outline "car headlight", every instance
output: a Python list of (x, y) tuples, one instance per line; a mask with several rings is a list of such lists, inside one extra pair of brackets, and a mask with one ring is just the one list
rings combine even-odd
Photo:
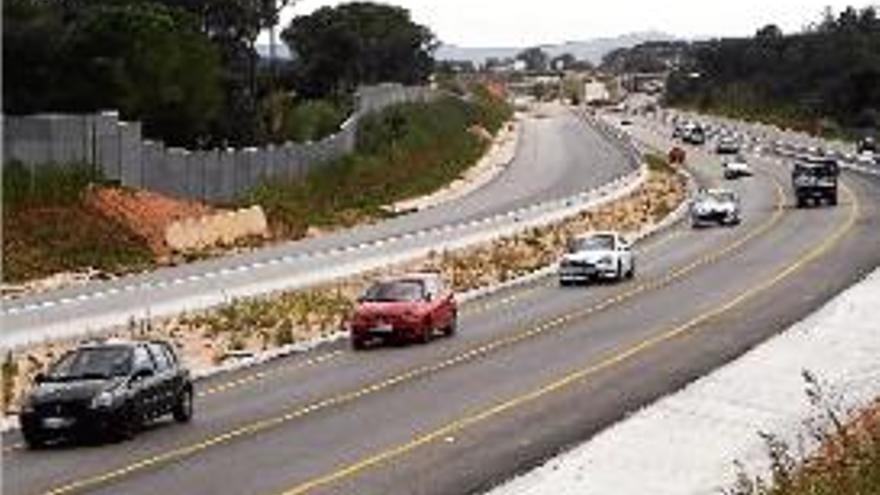
[(598, 264), (601, 265), (609, 265), (613, 263), (613, 257), (609, 255), (610, 256), (605, 256), (599, 259)]
[(116, 394), (110, 391), (103, 391), (94, 397), (91, 403), (91, 407), (96, 409), (101, 408), (108, 408), (113, 406), (117, 398)]

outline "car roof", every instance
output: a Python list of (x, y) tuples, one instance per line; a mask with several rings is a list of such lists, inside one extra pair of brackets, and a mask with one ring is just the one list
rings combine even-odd
[(397, 275), (392, 275), (384, 277), (380, 281), (384, 283), (399, 281), (410, 281), (432, 279), (441, 278), (441, 275), (437, 272), (413, 272)]
[(80, 349), (105, 348), (111, 347), (128, 348), (133, 348), (142, 345), (148, 344), (169, 345), (169, 343), (161, 340), (153, 339), (131, 339), (109, 338), (107, 339), (100, 339), (87, 341), (80, 344), (75, 348)]
[(720, 188), (711, 188), (709, 189), (705, 189), (699, 192), (703, 195), (707, 196), (724, 195), (731, 194), (736, 196), (736, 192), (730, 189)]
[(578, 240), (591, 238), (594, 237), (599, 237), (606, 236), (619, 237), (619, 233), (615, 231), (592, 231), (576, 235), (574, 238)]

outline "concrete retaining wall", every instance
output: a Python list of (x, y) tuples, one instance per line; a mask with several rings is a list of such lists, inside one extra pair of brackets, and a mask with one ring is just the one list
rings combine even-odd
[(3, 117), (3, 164), (13, 161), (19, 161), (30, 167), (55, 165), (89, 164), (101, 170), (104, 176), (125, 186), (150, 189), (174, 196), (220, 203), (231, 202), (267, 178), (286, 178), (300, 181), (311, 171), (322, 164), (352, 152), (355, 147), (358, 121), (361, 116), (394, 105), (409, 102), (426, 102), (435, 99), (438, 93), (426, 87), (406, 87), (396, 83), (361, 88), (356, 98), (356, 111), (340, 128), (338, 132), (318, 142), (308, 143), (287, 143), (258, 148), (193, 151), (165, 147), (163, 143), (142, 139), (142, 128), (140, 122), (121, 122), (117, 112), (82, 115), (45, 114)]

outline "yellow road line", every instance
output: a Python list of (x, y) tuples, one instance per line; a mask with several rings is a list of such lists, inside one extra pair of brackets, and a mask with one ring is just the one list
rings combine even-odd
[(196, 397), (204, 397), (219, 394), (246, 385), (265, 380), (267, 378), (285, 373), (295, 372), (334, 360), (342, 356), (343, 350), (336, 350), (304, 361), (275, 367), (268, 370), (257, 372), (238, 379), (219, 384), (199, 392)]
[(408, 442), (377, 453), (326, 475), (310, 480), (284, 492), (283, 495), (302, 495), (319, 487), (335, 483), (358, 474), (368, 469), (402, 456), (414, 450), (465, 429), (493, 418), (513, 409), (520, 407), (578, 383), (591, 376), (628, 360), (657, 346), (680, 336), (748, 301), (782, 281), (834, 247), (852, 228), (859, 215), (858, 199), (845, 185), (845, 192), (854, 199), (853, 207), (846, 223), (817, 247), (764, 282), (742, 293), (726, 303), (700, 315), (673, 329), (661, 332), (633, 346), (610, 355), (599, 362), (566, 375), (542, 387), (500, 403), (492, 407), (463, 417), (435, 430), (417, 437)]
[(118, 479), (133, 473), (181, 459), (230, 441), (258, 433), (327, 408), (341, 405), (415, 379), (432, 374), (462, 363), (471, 361), (495, 351), (555, 330), (576, 319), (585, 317), (630, 299), (638, 294), (667, 285), (700, 267), (713, 262), (734, 251), (753, 239), (772, 229), (781, 219), (784, 214), (782, 203), (785, 198), (781, 185), (776, 179), (771, 177), (776, 188), (777, 205), (772, 216), (745, 236), (715, 252), (701, 257), (686, 265), (669, 272), (664, 276), (650, 282), (645, 282), (589, 307), (554, 318), (530, 329), (521, 331), (502, 338), (494, 339), (434, 364), (420, 366), (382, 381), (312, 403), (292, 410), (282, 415), (253, 422), (193, 444), (176, 448), (101, 474), (76, 480), (49, 490), (45, 495), (59, 495), (73, 493)]
[[(342, 349), (311, 358), (301, 362), (278, 366), (269, 370), (257, 372), (238, 379), (223, 383), (199, 392), (195, 395), (199, 398), (215, 395), (235, 389), (239, 387), (261, 381), (271, 377), (279, 375), (283, 372), (287, 373), (294, 372), (328, 362), (338, 358), (344, 354)], [(4, 447), (2, 453), (10, 453), (23, 450), (25, 446), (23, 443), (17, 443)]]
[[(499, 307), (510, 305), (542, 289), (549, 288), (555, 286), (555, 280), (539, 282), (538, 284), (514, 291), (510, 296), (494, 301), (492, 301), (463, 310), (462, 313), (468, 315), (473, 315), (480, 314)], [(643, 255), (656, 249), (675, 239), (682, 237), (686, 234), (686, 230), (678, 229), (652, 242), (639, 251), (639, 255)]]

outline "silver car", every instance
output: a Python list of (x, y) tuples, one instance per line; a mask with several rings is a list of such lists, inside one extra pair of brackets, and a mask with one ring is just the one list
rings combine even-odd
[(739, 197), (734, 191), (723, 189), (709, 189), (700, 192), (691, 205), (691, 222), (693, 227), (697, 228), (712, 225), (738, 225), (741, 221), (741, 210)]

